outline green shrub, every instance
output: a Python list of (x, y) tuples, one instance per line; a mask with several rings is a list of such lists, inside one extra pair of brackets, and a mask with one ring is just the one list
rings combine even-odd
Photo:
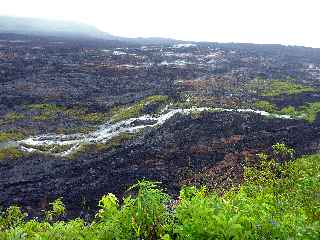
[[(286, 155), (291, 158), (294, 151), (283, 144), (277, 144), (273, 146), (274, 159), (265, 154), (260, 154), (260, 164), (245, 169), (245, 181), (239, 190), (230, 192), (222, 198), (211, 192), (207, 197), (205, 194), (197, 194), (193, 187), (192, 194), (182, 195), (180, 198), (182, 199), (176, 210), (176, 217), (178, 221), (175, 231), (181, 239), (317, 239), (320, 235), (319, 209), (320, 176), (316, 174), (320, 156), (307, 157), (297, 160), (297, 162), (289, 164), (280, 160)], [(309, 173), (299, 171), (310, 167)]]
[(300, 110), (301, 114), (303, 114), (305, 119), (310, 122), (314, 122), (317, 116), (317, 115), (320, 111), (320, 102), (315, 102), (313, 103), (309, 103), (304, 106), (302, 106)]
[(174, 232), (180, 237), (177, 239), (246, 239), (249, 234), (245, 231), (246, 229), (238, 223), (239, 214), (233, 214), (232, 207), (224, 203), (223, 199), (215, 194), (211, 194), (208, 196), (196, 195), (189, 200), (182, 200), (176, 210), (177, 223)]
[(280, 114), (288, 115), (294, 117), (299, 116), (300, 113), (292, 106), (288, 106), (284, 108), (279, 111)]
[(97, 216), (102, 223), (107, 225), (103, 234), (109, 239), (158, 239), (163, 235), (164, 235), (169, 216), (166, 210), (165, 204), (168, 203), (169, 196), (164, 193), (157, 188), (155, 183), (144, 181), (139, 182), (128, 190), (138, 189), (138, 193), (136, 198), (132, 198), (131, 196), (125, 198), (123, 206), (119, 208), (118, 201), (114, 195), (110, 194), (103, 197), (99, 204), (100, 210)]
[(20, 207), (16, 206), (12, 206), (5, 210), (5, 212), (0, 215), (0, 231), (11, 229), (19, 226), (24, 223), (25, 217), (26, 219), (27, 214), (21, 212)]
[(51, 205), (51, 209), (47, 213), (47, 221), (39, 222), (35, 220), (25, 221), (25, 215), (16, 207), (8, 208), (0, 218), (0, 240), (19, 239), (78, 240), (123, 239), (161, 239), (165, 240), (176, 239), (226, 239), (230, 240), (243, 239), (279, 239), (283, 240), (292, 239), (310, 239), (318, 240), (320, 236), (320, 155), (305, 156), (290, 162), (294, 155), (294, 150), (281, 143), (273, 145), (271, 154), (261, 153), (256, 161), (250, 161), (245, 169), (244, 178), (242, 185), (229, 191), (222, 196), (212, 192), (208, 192), (206, 188), (182, 187), (178, 200), (174, 202), (153, 182), (141, 181), (128, 190), (132, 193), (124, 198), (121, 205), (116, 196), (110, 193), (102, 197), (99, 203), (99, 210), (94, 221), (87, 223), (80, 219), (55, 222), (65, 211), (62, 201), (58, 200)]
[(307, 104), (302, 106), (297, 109), (293, 108), (295, 107), (289, 106), (284, 108), (279, 111), (280, 114), (284, 114), (289, 115), (293, 117), (300, 117), (311, 123), (314, 122), (317, 116), (317, 115), (320, 111), (320, 102), (315, 102), (313, 103), (307, 103)]
[(45, 216), (46, 214), (46, 220), (48, 221), (52, 221), (61, 217), (65, 214), (65, 207), (63, 203), (61, 198), (58, 198), (53, 202), (49, 204), (51, 208), (50, 210), (46, 211)]
[(277, 143), (272, 146), (273, 152), (275, 156), (276, 160), (281, 161), (287, 160), (287, 161), (292, 159), (295, 153), (295, 150), (292, 148), (290, 148), (283, 143)]

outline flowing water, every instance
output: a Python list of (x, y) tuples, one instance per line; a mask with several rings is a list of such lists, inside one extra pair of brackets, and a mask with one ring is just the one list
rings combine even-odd
[[(260, 111), (249, 109), (236, 109), (214, 108), (206, 108), (204, 107), (200, 108), (178, 109), (171, 109), (167, 106), (158, 116), (144, 115), (136, 118), (132, 118), (115, 123), (109, 122), (98, 127), (97, 130), (87, 134), (72, 134), (68, 135), (56, 134), (51, 134), (35, 136), (19, 141), (3, 143), (0, 149), (11, 147), (19, 147), (22, 151), (29, 152), (40, 152), (60, 156), (66, 156), (75, 152), (83, 145), (102, 143), (106, 143), (122, 133), (135, 133), (145, 128), (150, 128), (160, 126), (177, 114), (190, 114), (194, 112), (210, 111), (219, 112), (230, 112), (251, 113), (255, 113), (264, 116), (268, 116), (276, 118), (291, 119), (291, 117), (287, 115), (282, 115), (272, 114), (264, 111)], [(51, 153), (58, 145), (62, 150), (55, 153)], [(45, 148), (45, 150), (39, 150)]]

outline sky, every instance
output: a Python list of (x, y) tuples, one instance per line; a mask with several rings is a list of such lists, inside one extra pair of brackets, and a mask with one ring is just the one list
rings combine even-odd
[(1, 0), (0, 15), (18, 16), (77, 21), (94, 25), (104, 31), (114, 35), (130, 37), (168, 37), (182, 40), (224, 42), (276, 43), (288, 45), (300, 45), (320, 48), (320, 0)]

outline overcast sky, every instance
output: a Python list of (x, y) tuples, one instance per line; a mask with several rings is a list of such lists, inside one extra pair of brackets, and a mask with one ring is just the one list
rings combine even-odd
[(73, 20), (91, 24), (96, 26), (100, 29), (115, 35), (133, 37), (141, 36), (146, 37), (168, 37), (185, 40), (227, 42), (277, 43), (292, 45), (301, 45), (315, 47), (320, 47), (320, 0), (1, 0), (0, 7), (0, 15), (6, 15), (36, 17), (65, 20)]

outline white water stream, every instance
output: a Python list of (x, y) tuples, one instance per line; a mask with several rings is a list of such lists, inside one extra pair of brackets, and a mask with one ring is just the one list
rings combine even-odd
[[(160, 126), (175, 115), (179, 113), (182, 114), (189, 114), (193, 112), (211, 111), (220, 112), (230, 112), (255, 113), (264, 116), (270, 116), (275, 118), (290, 119), (292, 118), (287, 115), (282, 115), (272, 114), (264, 111), (260, 111), (249, 109), (235, 109), (213, 108), (206, 108), (204, 107), (200, 108), (178, 109), (170, 109), (168, 105), (158, 116), (144, 115), (140, 117), (127, 119), (113, 124), (109, 122), (98, 127), (97, 130), (87, 134), (73, 134), (69, 135), (53, 134), (35, 136), (19, 141), (11, 143), (16, 145), (22, 150), (28, 152), (41, 152), (59, 156), (66, 156), (75, 152), (83, 145), (101, 143), (106, 143), (111, 139), (122, 133), (135, 133), (142, 129), (149, 127), (155, 127)], [(52, 153), (49, 151), (57, 146), (63, 146), (63, 150), (58, 153)], [(43, 151), (36, 148), (44, 147), (49, 150)]]

